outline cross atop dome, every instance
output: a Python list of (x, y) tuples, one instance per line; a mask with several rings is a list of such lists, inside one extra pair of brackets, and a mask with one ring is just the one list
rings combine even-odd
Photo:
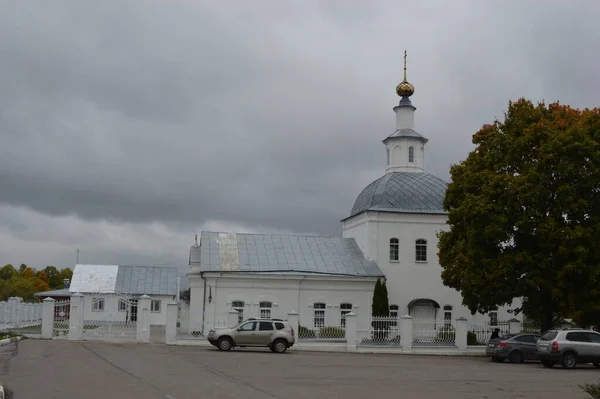
[(396, 87), (396, 90), (397, 94), (401, 97), (409, 97), (414, 94), (415, 89), (414, 86), (407, 81), (407, 52), (405, 49), (404, 56), (404, 78), (402, 82)]

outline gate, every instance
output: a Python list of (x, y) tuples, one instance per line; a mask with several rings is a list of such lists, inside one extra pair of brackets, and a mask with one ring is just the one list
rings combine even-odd
[(67, 339), (69, 330), (70, 308), (70, 299), (65, 300), (55, 301), (54, 306), (53, 332), (53, 336), (58, 339)]
[(83, 326), (82, 337), (84, 340), (127, 341), (136, 339), (137, 329), (137, 313), (138, 299), (128, 295), (118, 294), (98, 294), (91, 296), (86, 296), (84, 300), (83, 313)]

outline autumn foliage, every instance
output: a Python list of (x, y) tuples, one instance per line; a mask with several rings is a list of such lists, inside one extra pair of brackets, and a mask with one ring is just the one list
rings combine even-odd
[(5, 301), (10, 297), (14, 296), (23, 298), (25, 301), (34, 300), (33, 293), (63, 288), (63, 279), (71, 279), (72, 275), (72, 271), (68, 268), (60, 270), (53, 266), (49, 266), (37, 272), (35, 269), (23, 264), (17, 269), (9, 264), (0, 269), (0, 300)]
[(523, 298), (522, 312), (541, 321), (543, 328), (550, 328), (554, 316), (567, 317), (575, 313), (594, 314), (600, 310), (600, 108), (580, 110), (556, 103), (535, 105), (527, 99), (509, 103), (504, 120), (485, 125), (472, 137), (476, 147), (463, 162), (451, 167), (451, 182), (447, 189), (444, 207), (449, 213), (449, 231), (439, 234), (439, 252), (443, 280), (446, 285), (462, 292), (463, 302), (472, 312), (487, 312), (499, 306), (512, 304), (513, 298)]

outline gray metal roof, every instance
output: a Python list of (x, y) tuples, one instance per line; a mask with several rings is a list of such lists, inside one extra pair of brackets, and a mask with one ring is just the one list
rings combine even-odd
[(115, 293), (139, 294), (156, 295), (176, 295), (177, 289), (177, 267), (158, 267), (136, 266), (129, 266), (119, 265), (115, 287)]
[(43, 297), (43, 298), (55, 296), (58, 297), (70, 297), (71, 295), (68, 288), (62, 288), (64, 289), (60, 289), (49, 291), (38, 292), (33, 295), (36, 297)]
[(177, 267), (169, 267), (132, 266), (124, 265), (100, 265), (76, 264), (68, 292), (93, 293), (141, 294), (153, 295), (176, 295), (177, 289)]
[(190, 263), (200, 263), (201, 271), (250, 272), (256, 272), (316, 274), (375, 277), (384, 275), (374, 261), (367, 259), (358, 245), (353, 238), (307, 236), (293, 235), (225, 233), (213, 232), (201, 232), (200, 247), (192, 246), (190, 254)]
[(403, 172), (393, 172), (385, 175), (368, 185), (358, 196), (351, 211), (351, 217), (367, 210), (387, 212), (446, 214), (443, 205), (447, 183), (435, 176), (427, 173)]
[(426, 142), (429, 140), (423, 136), (412, 129), (398, 129), (395, 131), (385, 139), (382, 141), (384, 142), (391, 138), (401, 137), (405, 137), (418, 139), (422, 141), (422, 142)]

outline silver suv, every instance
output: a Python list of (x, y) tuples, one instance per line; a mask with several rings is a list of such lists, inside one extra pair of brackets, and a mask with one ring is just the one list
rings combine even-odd
[(236, 346), (241, 347), (267, 347), (276, 353), (282, 353), (286, 352), (288, 348), (293, 346), (295, 342), (295, 336), (293, 327), (286, 321), (279, 319), (255, 319), (251, 318), (231, 328), (226, 328), (210, 330), (207, 338), (209, 342), (220, 350), (227, 351)]
[(559, 363), (566, 369), (574, 369), (578, 363), (592, 363), (596, 368), (600, 368), (600, 333), (591, 330), (577, 329), (549, 330), (543, 334), (537, 342), (536, 351), (536, 356), (542, 363), (546, 367), (550, 368)]

